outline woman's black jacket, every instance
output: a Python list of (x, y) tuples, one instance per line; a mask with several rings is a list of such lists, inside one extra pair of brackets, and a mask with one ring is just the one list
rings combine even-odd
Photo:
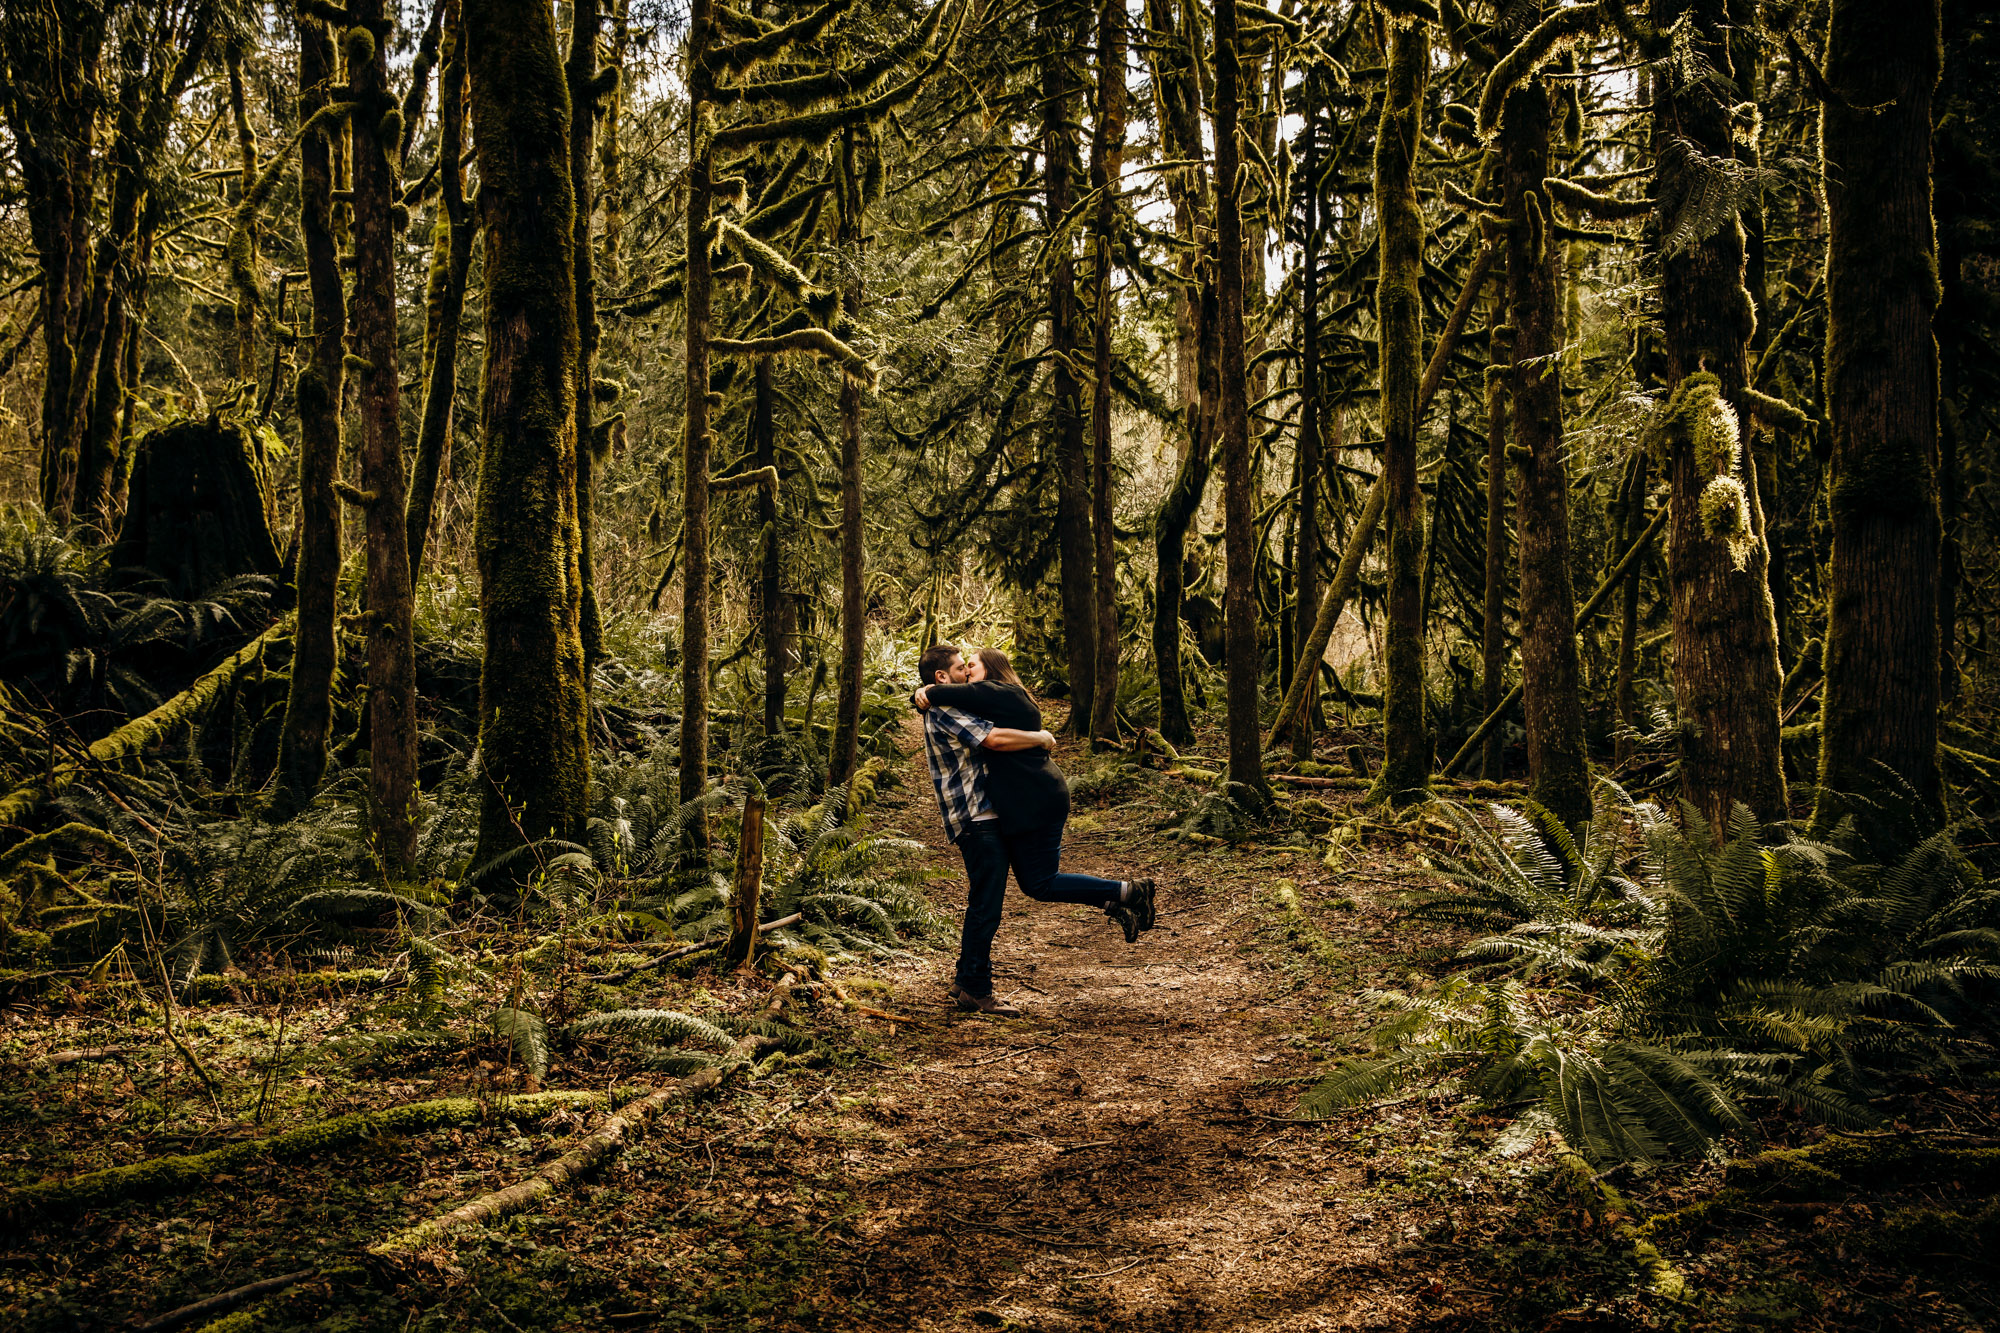
[[(1003, 831), (1013, 832), (1064, 825), (1069, 814), (1070, 796), (1067, 781), (1047, 750), (1037, 748), (1020, 751), (980, 750), (987, 769), (987, 789)], [(994, 681), (931, 685), (927, 696), (932, 706), (948, 706), (1001, 727), (1030, 731), (1044, 728), (1039, 709), (1023, 687)]]

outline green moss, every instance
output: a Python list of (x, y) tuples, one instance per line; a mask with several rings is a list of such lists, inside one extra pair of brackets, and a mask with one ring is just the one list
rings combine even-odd
[(1698, 496), (1698, 510), (1704, 533), (1726, 544), (1735, 568), (1740, 571), (1746, 568), (1747, 562), (1755, 547), (1747, 498), (1742, 485), (1733, 476), (1723, 475), (1712, 479)]
[(344, 55), (350, 68), (369, 64), (374, 60), (377, 44), (374, 34), (367, 27), (358, 25), (347, 29), (343, 43)]
[(1684, 377), (1654, 421), (1649, 438), (1656, 462), (1665, 469), (1678, 448), (1693, 448), (1699, 470), (1707, 476), (1734, 470), (1740, 447), (1740, 426), (1734, 409), (1723, 395), (1719, 377), (1704, 370)]
[(127, 1199), (153, 1197), (196, 1189), (220, 1174), (260, 1161), (276, 1162), (309, 1159), (381, 1134), (417, 1134), (478, 1122), (489, 1117), (520, 1120), (539, 1119), (563, 1109), (580, 1109), (604, 1104), (606, 1093), (558, 1091), (488, 1102), (471, 1099), (440, 1099), (388, 1108), (380, 1111), (342, 1115), (259, 1140), (232, 1144), (201, 1154), (174, 1156), (16, 1188), (0, 1196), (0, 1215), (17, 1219), (50, 1213), (95, 1208)]

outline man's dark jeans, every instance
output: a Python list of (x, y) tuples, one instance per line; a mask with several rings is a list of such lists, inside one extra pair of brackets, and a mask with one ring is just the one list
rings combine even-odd
[(1060, 872), (1062, 826), (1004, 834), (996, 821), (974, 822), (956, 842), (968, 868), (969, 894), (955, 979), (962, 990), (976, 997), (992, 992), (991, 946), (1001, 920), (1009, 865), (1024, 893), (1039, 901), (1072, 903), (1103, 908), (1119, 898), (1120, 881)]

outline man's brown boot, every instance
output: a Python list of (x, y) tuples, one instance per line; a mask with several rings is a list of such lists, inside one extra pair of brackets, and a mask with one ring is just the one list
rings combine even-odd
[(984, 996), (973, 996), (954, 981), (951, 987), (951, 994), (960, 1010), (968, 1012), (980, 1012), (999, 1017), (1021, 1017), (1021, 1011), (990, 993)]

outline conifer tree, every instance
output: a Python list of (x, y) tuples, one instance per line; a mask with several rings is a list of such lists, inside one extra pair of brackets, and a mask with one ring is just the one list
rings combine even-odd
[(1818, 823), (1830, 826), (1848, 794), (1870, 797), (1904, 784), (1934, 812), (1943, 805), (1938, 757), (1939, 652), (1938, 351), (1931, 325), (1939, 303), (1937, 234), (1932, 212), (1931, 108), (1940, 73), (1940, 12), (1937, 0), (1894, 6), (1878, 0), (1836, 0), (1829, 8), (1821, 128), (1827, 219), (1826, 395), (1833, 448), (1831, 593), (1827, 610)]
[[(544, 0), (461, 0), (484, 250), (485, 359), (481, 415), (482, 450), (475, 522), (483, 637), (480, 697), (480, 757), (485, 781), (477, 861), (485, 865), (546, 837), (573, 840), (582, 833), (590, 783), (575, 471), (575, 379), (577, 372), (573, 198), (570, 173), (567, 90), (551, 10)], [(534, 868), (518, 860), (508, 863), (517, 877)]]
[(1370, 797), (1400, 805), (1423, 797), (1429, 788), (1432, 743), (1425, 682), (1421, 587), (1424, 512), (1417, 477), (1418, 392), (1423, 373), (1420, 284), (1425, 229), (1415, 183), (1430, 46), (1425, 21), (1398, 16), (1391, 23), (1388, 67), (1375, 150), (1375, 201), (1380, 224), (1377, 304), (1388, 570), (1383, 720), (1385, 757)]

